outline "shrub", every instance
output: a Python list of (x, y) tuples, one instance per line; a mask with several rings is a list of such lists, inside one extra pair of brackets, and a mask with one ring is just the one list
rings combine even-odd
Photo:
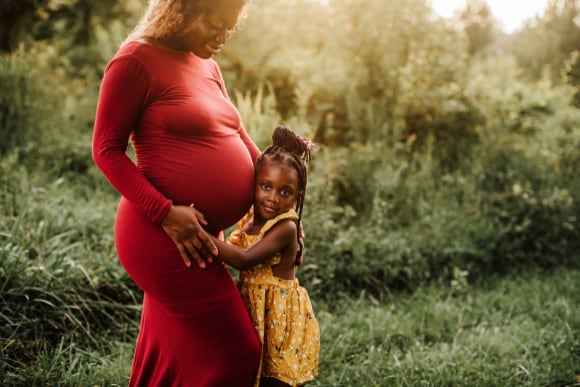
[(362, 289), (378, 294), (389, 289), (415, 288), (421, 283), (436, 280), (450, 281), (475, 280), (497, 272), (503, 273), (527, 267), (553, 268), (562, 265), (577, 266), (579, 200), (578, 196), (579, 176), (577, 170), (580, 112), (568, 103), (575, 89), (545, 80), (533, 83), (521, 80), (516, 67), (509, 60), (482, 62), (473, 67), (466, 92), (484, 119), (474, 127), (477, 138), (468, 145), (469, 157), (459, 158), (449, 169), (448, 159), (442, 157), (436, 141), (427, 141), (421, 150), (414, 148), (412, 142), (353, 144), (348, 147), (331, 147), (314, 159), (306, 207), (307, 253), (316, 266), (307, 266), (301, 272), (305, 282), (323, 295), (343, 291), (356, 293)]

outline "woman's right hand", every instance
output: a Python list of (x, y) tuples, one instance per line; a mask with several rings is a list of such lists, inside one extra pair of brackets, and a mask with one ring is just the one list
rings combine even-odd
[(207, 222), (201, 212), (191, 206), (185, 206), (173, 205), (162, 223), (162, 227), (166, 233), (175, 243), (186, 266), (190, 268), (192, 259), (202, 268), (206, 268), (206, 261), (212, 263), (213, 257), (218, 255), (218, 251), (216, 246), (203, 230), (202, 225), (207, 225)]

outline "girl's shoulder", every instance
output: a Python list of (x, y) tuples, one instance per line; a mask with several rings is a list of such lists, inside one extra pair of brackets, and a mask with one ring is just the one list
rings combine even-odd
[(253, 214), (253, 206), (248, 212), (238, 223), (235, 230), (228, 237), (227, 242), (231, 244), (242, 246), (246, 245), (248, 241), (256, 241), (262, 239), (266, 233), (274, 228), (275, 226), (284, 224), (287, 228), (287, 232), (297, 232), (297, 224), (298, 216), (294, 208), (267, 221), (257, 230), (252, 230)]
[(281, 222), (286, 220), (290, 220), (295, 223), (298, 219), (298, 215), (294, 209), (290, 209), (290, 210), (277, 216), (274, 218), (267, 221), (263, 226), (260, 231), (260, 237), (262, 237), (271, 229), (277, 224)]

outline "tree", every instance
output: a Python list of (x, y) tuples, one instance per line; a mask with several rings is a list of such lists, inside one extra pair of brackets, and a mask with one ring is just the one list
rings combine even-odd
[(520, 65), (526, 69), (530, 74), (537, 77), (547, 68), (553, 71), (554, 76), (559, 77), (562, 69), (570, 59), (572, 53), (580, 50), (580, 0), (550, 0), (546, 6), (544, 14), (533, 23), (528, 23), (523, 30), (516, 34), (511, 43), (511, 47)]
[(88, 0), (0, 0), (0, 43), (0, 52), (11, 53), (23, 42), (53, 39), (66, 48), (77, 46), (87, 48), (95, 42), (96, 30), (97, 26), (111, 25), (114, 20), (125, 20), (134, 25), (134, 16), (141, 8), (140, 4), (132, 0), (102, 0), (98, 1)]
[(550, 0), (546, 8), (545, 15), (542, 24), (544, 28), (552, 32), (558, 37), (557, 46), (563, 57), (568, 57), (574, 51), (580, 50), (580, 0)]
[(497, 24), (489, 7), (485, 1), (481, 0), (468, 0), (464, 9), (460, 11), (458, 18), (463, 30), (467, 35), (469, 42), (469, 51), (470, 55), (483, 51), (490, 43), (494, 41), (497, 29)]
[(0, 51), (6, 53), (12, 52), (17, 46), (18, 42), (25, 30), (39, 21), (39, 13), (35, 11), (40, 7), (47, 7), (49, 0), (0, 0), (0, 19), (2, 22), (0, 25)]

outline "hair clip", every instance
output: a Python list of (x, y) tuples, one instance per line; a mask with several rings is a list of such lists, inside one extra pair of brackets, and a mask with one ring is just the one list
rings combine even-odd
[(306, 149), (304, 154), (304, 158), (303, 158), (305, 162), (309, 162), (311, 159), (310, 149), (312, 148), (315, 149), (319, 149), (319, 145), (313, 142), (309, 139), (296, 134), (297, 138), (305, 145)]

